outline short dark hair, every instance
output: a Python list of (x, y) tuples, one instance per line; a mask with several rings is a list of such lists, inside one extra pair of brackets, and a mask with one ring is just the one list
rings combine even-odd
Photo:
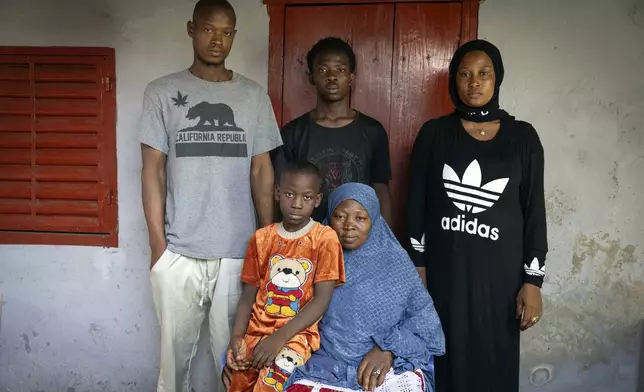
[(221, 10), (229, 14), (233, 19), (236, 24), (236, 14), (234, 9), (232, 5), (226, 0), (199, 0), (196, 4), (193, 11), (193, 22), (196, 22), (198, 18), (204, 16), (207, 12), (211, 12), (214, 10)]
[(349, 69), (351, 73), (355, 72), (356, 66), (356, 56), (351, 46), (347, 42), (340, 38), (334, 37), (328, 37), (318, 41), (307, 54), (307, 64), (309, 72), (313, 72), (313, 68), (316, 57), (324, 53), (333, 52), (339, 52), (344, 54), (348, 57), (349, 63)]
[(322, 183), (322, 175), (320, 170), (316, 165), (309, 161), (304, 160), (299, 162), (287, 163), (282, 169), (280, 175), (280, 182), (285, 174), (307, 174), (312, 175), (316, 178), (318, 185), (318, 192), (321, 187)]

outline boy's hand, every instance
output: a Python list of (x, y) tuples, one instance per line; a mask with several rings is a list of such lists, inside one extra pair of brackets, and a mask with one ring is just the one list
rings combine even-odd
[(229, 365), (225, 365), (222, 374), (222, 382), (225, 387), (225, 389), (227, 392), (230, 388), (232, 381), (232, 370)]
[(280, 337), (278, 333), (273, 333), (273, 334), (259, 342), (255, 348), (253, 353), (252, 364), (253, 367), (259, 370), (271, 366), (280, 351), (286, 343), (286, 341)]
[(257, 287), (244, 283), (241, 296), (237, 308), (231, 335), (231, 339), (226, 354), (226, 361), (235, 371), (246, 370), (250, 367), (251, 353), (244, 339), (251, 315), (253, 305), (258, 291)]
[(245, 370), (249, 368), (248, 348), (245, 341), (243, 337), (232, 337), (227, 353), (227, 362), (231, 369), (238, 371)]

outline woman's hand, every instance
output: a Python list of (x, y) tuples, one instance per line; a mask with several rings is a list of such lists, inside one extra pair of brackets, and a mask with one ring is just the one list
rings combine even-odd
[(383, 384), (386, 375), (392, 367), (394, 358), (393, 353), (387, 351), (383, 351), (376, 345), (363, 359), (358, 369), (358, 383), (366, 391), (371, 391)]
[(542, 313), (542, 300), (540, 288), (534, 285), (527, 283), (525, 283), (521, 289), (517, 297), (517, 319), (521, 319), (520, 329), (523, 331), (535, 325), (541, 317)]

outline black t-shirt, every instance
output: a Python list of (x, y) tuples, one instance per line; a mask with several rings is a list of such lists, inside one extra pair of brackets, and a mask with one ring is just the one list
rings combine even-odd
[(276, 173), (276, 179), (279, 178), (280, 168), (285, 162), (295, 162), (307, 160), (313, 163), (320, 169), (323, 179), (322, 191), (324, 195), (322, 203), (313, 213), (313, 219), (322, 222), (326, 217), (328, 195), (340, 185), (350, 182), (357, 182), (366, 184), (385, 183), (391, 179), (391, 173), (388, 137), (384, 128), (377, 120), (364, 114), (357, 112), (356, 118), (346, 126), (335, 128), (330, 128), (319, 125), (311, 117), (309, 112), (285, 125), (282, 129), (281, 133), (284, 145), (275, 151), (273, 157)]

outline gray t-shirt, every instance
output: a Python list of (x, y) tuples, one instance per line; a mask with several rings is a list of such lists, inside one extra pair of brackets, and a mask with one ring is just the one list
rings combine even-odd
[(223, 82), (207, 82), (186, 70), (154, 80), (146, 88), (140, 125), (140, 142), (166, 154), (167, 189), (165, 227), (168, 250), (185, 256), (202, 259), (223, 258), (243, 258), (250, 237), (257, 227), (250, 183), (251, 158), (279, 147), (282, 142), (270, 100), (265, 90), (255, 82), (235, 72), (231, 81)]

